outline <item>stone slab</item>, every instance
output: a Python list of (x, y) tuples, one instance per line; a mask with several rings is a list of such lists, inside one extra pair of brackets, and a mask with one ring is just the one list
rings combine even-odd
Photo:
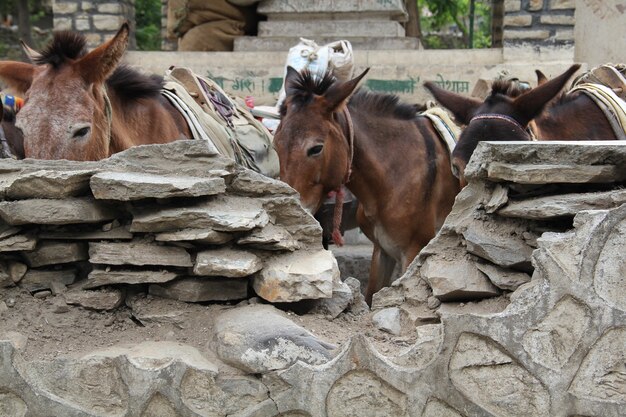
[(253, 274), (260, 270), (263, 266), (262, 260), (255, 254), (247, 251), (230, 248), (222, 248), (218, 249), (206, 250), (197, 253), (193, 270), (193, 275), (204, 276), (242, 278)]
[(270, 16), (277, 15), (287, 16), (295, 14), (322, 13), (327, 15), (349, 13), (357, 13), (360, 15), (366, 15), (369, 13), (378, 13), (382, 16), (393, 16), (399, 19), (407, 18), (403, 0), (390, 0), (386, 1), (372, 0), (347, 1), (343, 0), (328, 0), (318, 1), (296, 0), (264, 0), (258, 7), (257, 12)]
[(502, 216), (528, 219), (547, 219), (567, 216), (572, 217), (581, 211), (586, 210), (594, 210), (614, 208), (622, 204), (626, 203), (626, 190), (617, 190), (611, 190), (613, 191), (578, 194), (563, 194), (555, 196), (548, 196), (516, 201), (509, 201), (508, 205), (498, 210), (497, 213)]
[(543, 165), (537, 164), (518, 164), (491, 162), (487, 170), (487, 178), (496, 181), (508, 181), (523, 184), (542, 184), (565, 183), (603, 183), (612, 182), (622, 179), (626, 179), (626, 172), (621, 168), (614, 165), (581, 165), (547, 164)]
[(247, 246), (258, 249), (277, 251), (293, 251), (299, 249), (301, 246), (299, 242), (285, 229), (279, 226), (273, 225), (271, 223), (262, 228), (253, 230), (248, 234), (237, 240), (237, 245)]
[(301, 37), (310, 38), (314, 38), (318, 36), (329, 36), (336, 35), (339, 39), (348, 34), (353, 36), (396, 37), (405, 37), (405, 31), (400, 23), (393, 21), (338, 20), (309, 19), (305, 21), (271, 21), (259, 22), (258, 33), (258, 37), (285, 36), (291, 36), (297, 32)]
[(31, 292), (35, 292), (52, 288), (53, 282), (59, 283), (67, 286), (74, 282), (76, 275), (76, 269), (54, 270), (45, 270), (29, 269), (19, 282), (19, 286)]
[(135, 210), (130, 232), (170, 232), (190, 228), (200, 229), (205, 228), (226, 232), (248, 231), (258, 227), (265, 226), (269, 221), (268, 215), (259, 202), (241, 197), (216, 197), (208, 201), (180, 207)]
[(88, 279), (82, 286), (83, 289), (91, 289), (107, 285), (128, 284), (162, 283), (170, 281), (180, 276), (180, 273), (163, 270), (158, 271), (144, 270), (111, 270), (95, 269), (88, 274)]
[(228, 278), (220, 278), (216, 277), (206, 278), (193, 278), (189, 277), (163, 284), (152, 284), (149, 288), (149, 293), (160, 297), (169, 298), (181, 301), (190, 302), (224, 301), (239, 300), (247, 298), (248, 294), (248, 279)]
[(41, 241), (33, 251), (25, 251), (21, 253), (29, 267), (38, 267), (50, 265), (70, 263), (88, 259), (87, 249), (86, 245), (78, 243), (69, 242)]
[(90, 262), (94, 264), (117, 265), (155, 265), (170, 266), (189, 267), (193, 266), (190, 255), (185, 249), (177, 247), (165, 246), (139, 241), (133, 242), (90, 242), (89, 247), (89, 256)]
[[(341, 40), (346, 40), (350, 42), (354, 50), (414, 50), (423, 49), (420, 40), (413, 37), (377, 37), (355, 36), (341, 36)], [(263, 51), (286, 51), (299, 43), (299, 37), (295, 36), (278, 36), (264, 37), (245, 36), (234, 39), (234, 50), (242, 52)], [(318, 45), (324, 45), (333, 42), (337, 40), (337, 36), (332, 36), (318, 35), (314, 39)]]
[(43, 170), (25, 171), (15, 176), (12, 180), (0, 185), (0, 194), (9, 199), (49, 198), (54, 199), (84, 195), (89, 192), (89, 180), (92, 174), (96, 172), (95, 170), (59, 170), (41, 169)]
[(196, 197), (220, 194), (226, 190), (225, 180), (220, 177), (208, 177), (204, 178), (185, 176), (167, 176), (144, 173), (122, 172), (100, 172), (91, 177), (90, 186), (94, 196), (97, 199), (128, 201), (150, 198)]
[(155, 241), (172, 242), (189, 241), (217, 245), (223, 244), (235, 238), (233, 234), (204, 229), (184, 229), (172, 232), (159, 233), (155, 235)]
[(120, 213), (112, 206), (104, 203), (98, 202), (91, 198), (68, 198), (66, 199), (35, 199), (0, 202), (0, 216), (6, 222), (12, 225), (33, 224), (42, 224), (46, 225), (57, 224), (73, 224), (96, 223), (111, 220), (117, 217)]
[(35, 233), (26, 233), (24, 234), (15, 234), (0, 240), (0, 252), (28, 251), (35, 249), (38, 241), (37, 237)]

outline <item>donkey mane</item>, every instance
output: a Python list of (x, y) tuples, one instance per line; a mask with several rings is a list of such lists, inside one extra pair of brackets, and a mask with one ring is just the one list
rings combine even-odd
[(120, 97), (127, 101), (137, 100), (143, 98), (159, 97), (163, 84), (163, 77), (155, 75), (149, 76), (141, 73), (127, 65), (122, 64), (117, 67), (113, 73), (106, 81), (107, 86), (115, 92)]
[(59, 67), (68, 60), (75, 60), (83, 56), (87, 53), (86, 46), (86, 37), (83, 35), (68, 31), (60, 31), (54, 33), (52, 41), (48, 45), (41, 53), (42, 54), (34, 59), (34, 63), (38, 65), (50, 64), (55, 68)]
[[(121, 64), (115, 69), (113, 73), (106, 81), (107, 86), (125, 101), (131, 101), (146, 98), (158, 97), (163, 84), (163, 78), (159, 76), (148, 76), (141, 73), (127, 65)], [(47, 47), (42, 51), (40, 56), (34, 59), (34, 63), (38, 65), (50, 64), (54, 68), (58, 68), (62, 65), (70, 60), (75, 60), (87, 55), (86, 43), (86, 39), (84, 35), (68, 31), (60, 31), (54, 33), (53, 39)]]
[(523, 92), (519, 87), (518, 83), (515, 82), (515, 80), (507, 79), (495, 79), (492, 84), (490, 97), (494, 97), (497, 95), (504, 95), (513, 98), (520, 96)]
[[(359, 89), (353, 95), (350, 99), (349, 106), (375, 113), (382, 116), (392, 116), (399, 119), (409, 120), (414, 119), (419, 111), (426, 108), (422, 106), (400, 103), (398, 96), (389, 94), (377, 93)], [(294, 83), (289, 86), (287, 93), (291, 98), (291, 102), (303, 106), (311, 102), (315, 95), (322, 95), (338, 80), (333, 75), (331, 71), (326, 71), (323, 76), (316, 76), (308, 70), (303, 70), (298, 76)], [(281, 116), (285, 116), (287, 110), (285, 101), (281, 104), (280, 111)]]

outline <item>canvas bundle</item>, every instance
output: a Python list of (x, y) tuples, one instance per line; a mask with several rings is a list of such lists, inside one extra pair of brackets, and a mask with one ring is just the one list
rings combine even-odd
[(279, 173), (279, 166), (278, 157), (273, 147), (273, 138), (269, 131), (257, 120), (250, 113), (245, 104), (230, 96), (214, 81), (209, 78), (198, 76), (186, 67), (172, 67), (164, 76), (165, 83), (163, 93), (183, 115), (189, 124), (193, 138), (207, 141), (214, 146), (215, 150), (221, 154), (235, 160), (239, 164), (270, 177), (277, 177)]

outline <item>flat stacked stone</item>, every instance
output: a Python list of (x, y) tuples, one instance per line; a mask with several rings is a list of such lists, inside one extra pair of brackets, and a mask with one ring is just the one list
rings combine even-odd
[[(99, 162), (45, 161), (0, 161), (0, 286), (20, 285), (33, 293), (70, 287), (71, 303), (94, 309), (114, 309), (124, 292), (108, 290), (121, 286), (148, 285), (150, 293), (189, 302), (237, 300), (248, 298), (250, 283), (255, 280), (255, 290), (268, 300), (297, 301), (307, 298), (331, 297), (332, 291), (309, 291), (306, 284), (331, 289), (338, 275), (337, 263), (303, 276), (300, 270), (280, 272), (285, 284), (266, 284), (258, 278), (264, 269), (273, 270), (281, 258), (288, 264), (296, 255), (300, 269), (315, 271), (321, 249), (321, 227), (301, 206), (296, 192), (285, 184), (240, 167), (233, 162), (210, 151), (206, 143), (199, 141), (179, 141), (170, 144), (136, 147)], [(109, 301), (98, 304), (94, 289)], [(301, 287), (290, 285), (291, 280), (302, 283)]]
[(258, 35), (254, 37), (242, 37), (235, 39), (234, 51), (285, 51), (298, 43), (300, 37), (314, 40), (320, 45), (339, 40), (349, 40), (355, 49), (371, 50), (420, 49), (419, 39), (405, 36), (405, 30), (401, 23), (407, 20), (408, 16), (402, 0), (379, 1), (375, 0), (363, 0), (356, 2), (334, 0), (328, 1), (282, 0), (264, 0), (259, 3), (257, 11), (267, 17), (267, 21), (259, 22)]

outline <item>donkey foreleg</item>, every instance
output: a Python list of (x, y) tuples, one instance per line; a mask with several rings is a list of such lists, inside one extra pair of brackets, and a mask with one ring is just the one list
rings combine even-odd
[(391, 281), (391, 277), (393, 273), (396, 263), (395, 259), (390, 256), (378, 245), (374, 244), (369, 277), (365, 298), (367, 304), (371, 306), (373, 294), (377, 292), (382, 288), (389, 285)]

